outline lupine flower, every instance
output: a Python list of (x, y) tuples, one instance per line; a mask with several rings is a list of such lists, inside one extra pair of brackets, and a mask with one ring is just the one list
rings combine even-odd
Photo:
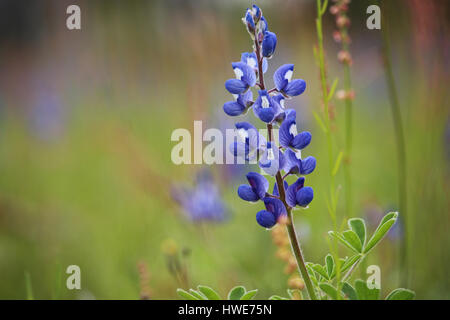
[[(285, 100), (290, 97), (299, 95), (305, 91), (306, 85), (305, 81), (300, 79), (291, 80), (294, 68), (293, 64), (286, 64), (280, 67), (274, 74), (275, 89), (265, 90), (263, 75), (258, 74), (261, 68), (264, 74), (267, 70), (268, 60), (275, 52), (277, 41), (276, 35), (268, 30), (268, 25), (260, 9), (254, 5), (252, 9), (248, 9), (243, 20), (254, 42), (254, 52), (243, 52), (239, 63), (233, 63), (233, 68), (236, 74), (237, 79), (227, 80), (226, 85), (227, 90), (237, 95), (236, 101), (224, 103), (224, 111), (231, 116), (239, 115), (245, 112), (248, 108), (252, 107), (256, 117), (266, 123), (268, 129), (272, 131), (272, 124), (280, 125), (279, 147), (272, 141), (268, 141), (259, 133), (253, 125), (247, 122), (240, 122), (236, 124), (239, 140), (233, 143), (230, 147), (231, 152), (237, 157), (243, 157), (246, 161), (257, 159), (260, 169), (272, 176), (277, 176), (277, 180), (282, 179), (285, 193), (280, 193), (276, 182), (272, 194), (268, 193), (269, 183), (265, 177), (255, 172), (247, 173), (248, 184), (240, 185), (237, 191), (240, 198), (246, 201), (254, 202), (263, 201), (266, 209), (259, 211), (256, 215), (257, 223), (266, 228), (271, 228), (279, 222), (280, 217), (297, 206), (306, 207), (313, 199), (313, 188), (304, 186), (305, 177), (299, 177), (297, 181), (290, 186), (284, 179), (290, 174), (303, 175), (310, 174), (315, 169), (316, 161), (314, 157), (310, 156), (302, 160), (301, 151), (311, 143), (311, 135), (308, 131), (297, 133), (296, 118), (296, 112), (292, 109), (285, 109)], [(256, 84), (256, 76), (261, 77), (260, 89), (256, 101), (252, 104), (249, 92)], [(280, 174), (285, 171), (284, 177)]]
[(201, 171), (196, 178), (196, 183), (193, 189), (177, 188), (173, 188), (172, 193), (174, 200), (180, 204), (187, 216), (192, 221), (200, 221), (204, 220), (213, 221), (223, 221), (226, 217), (226, 208), (222, 201), (220, 192), (210, 173), (206, 171)]
[(262, 45), (262, 52), (264, 57), (270, 58), (274, 53), (276, 48), (277, 40), (275, 33), (269, 31), (265, 31), (263, 40)]
[(254, 126), (247, 122), (240, 122), (235, 124), (239, 139), (239, 141), (235, 141), (230, 147), (231, 152), (235, 157), (239, 157), (247, 161), (255, 159), (260, 151), (263, 150), (266, 144), (266, 140), (258, 131)]
[(309, 174), (314, 171), (316, 164), (316, 160), (314, 157), (310, 156), (304, 159), (301, 158), (301, 151), (299, 150), (295, 152), (290, 149), (287, 149), (284, 154), (285, 158), (285, 171), (294, 174), (300, 174), (304, 175)]
[(263, 176), (255, 172), (250, 172), (246, 175), (249, 185), (245, 185), (243, 184), (239, 186), (238, 190), (238, 194), (240, 198), (246, 201), (255, 202), (264, 199), (268, 190), (269, 186), (267, 179)]
[(259, 162), (259, 167), (265, 171), (268, 175), (275, 176), (278, 171), (283, 168), (284, 164), (284, 157), (282, 153), (276, 146), (274, 142), (267, 142), (267, 145), (263, 153)]
[(279, 91), (287, 96), (296, 96), (301, 94), (305, 91), (306, 87), (306, 82), (301, 79), (297, 79), (291, 80), (293, 74), (294, 64), (285, 64), (278, 68), (275, 72), (273, 78), (276, 87)]
[(287, 188), (286, 195), (286, 202), (292, 207), (298, 205), (302, 207), (306, 207), (313, 199), (313, 189), (310, 187), (304, 187), (305, 177), (300, 177), (297, 181)]
[(242, 94), (236, 95), (232, 95), (235, 97), (235, 101), (230, 101), (225, 103), (223, 107), (223, 109), (226, 114), (230, 116), (237, 116), (242, 114), (246, 112), (251, 104), (253, 98), (253, 94), (250, 90)]
[(225, 86), (228, 91), (233, 94), (239, 94), (243, 93), (251, 87), (256, 84), (256, 76), (254, 70), (245, 63), (241, 62), (233, 62), (232, 66), (236, 76), (236, 79), (230, 79), (226, 81)]
[(308, 146), (311, 141), (311, 133), (304, 131), (306, 132), (297, 133), (296, 118), (296, 114), (295, 110), (291, 109), (286, 118), (280, 126), (279, 135), (280, 146), (287, 148), (292, 147), (296, 149), (303, 149)]
[[(250, 52), (245, 52), (241, 54), (241, 62), (245, 63), (255, 70), (256, 71), (258, 71), (258, 66), (256, 54), (254, 52), (248, 53)], [(267, 59), (263, 57), (262, 68), (263, 73), (265, 73), (267, 70), (268, 66)]]
[(259, 95), (253, 107), (256, 116), (266, 123), (269, 123), (273, 120), (277, 113), (278, 109), (276, 104), (266, 90), (259, 90)]
[(266, 210), (262, 210), (257, 213), (256, 218), (257, 222), (262, 226), (266, 228), (270, 228), (274, 226), (282, 215), (287, 215), (286, 209), (283, 203), (279, 199), (268, 197), (264, 198), (264, 203), (266, 207)]

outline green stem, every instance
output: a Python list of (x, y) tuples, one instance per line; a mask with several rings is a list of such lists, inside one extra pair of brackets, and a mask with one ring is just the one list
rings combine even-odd
[[(346, 97), (345, 102), (345, 124), (346, 128), (345, 132), (345, 152), (344, 171), (344, 175), (346, 190), (345, 189), (346, 208), (346, 212), (348, 216), (352, 217), (352, 189), (351, 170), (352, 140), (352, 115), (353, 105), (351, 97)], [(345, 90), (347, 94), (352, 90), (351, 85), (351, 81), (350, 68), (348, 64), (344, 64), (344, 82)]]
[[(325, 11), (328, 2), (325, 0), (323, 5), (321, 0), (317, 0), (317, 11), (316, 26), (318, 42), (318, 59), (322, 91), (324, 107), (326, 134), (326, 138), (327, 142), (329, 163), (330, 185), (330, 191), (331, 205), (329, 211), (330, 216), (332, 220), (334, 232), (337, 232), (336, 203), (337, 200), (335, 196), (335, 184), (333, 172), (333, 151), (331, 127), (331, 121), (329, 113), (329, 106), (328, 87), (325, 63), (325, 59), (323, 42), (322, 21), (322, 17)], [(338, 246), (337, 239), (334, 239), (333, 243), (332, 254), (336, 262), (336, 276), (338, 288), (338, 293), (340, 290), (340, 276), (341, 278), (340, 265), (338, 255)]]
[[(403, 285), (407, 287), (408, 277), (408, 271), (407, 264), (408, 254), (407, 239), (408, 235), (407, 212), (406, 170), (406, 158), (405, 141), (401, 113), (398, 98), (396, 86), (393, 74), (390, 56), (389, 32), (388, 28), (387, 19), (383, 18), (382, 32), (382, 39), (383, 43), (382, 50), (386, 81), (388, 88), (390, 102), (395, 134), (395, 139), (397, 148), (398, 174), (398, 184), (399, 206), (399, 210), (402, 215), (403, 220), (404, 234), (405, 235), (400, 246), (400, 259), (399, 261), (402, 278), (401, 280)], [(383, 14), (385, 10), (384, 2), (382, 3)], [(386, 17), (384, 13), (383, 16)]]
[(280, 197), (286, 208), (287, 208), (288, 218), (287, 228), (292, 250), (296, 259), (299, 271), (303, 279), (310, 298), (312, 300), (317, 300), (317, 298), (315, 290), (307, 270), (302, 252), (297, 235), (295, 230), (292, 213), (292, 208), (286, 203), (285, 196), (284, 183), (279, 170), (276, 175), (276, 179)]

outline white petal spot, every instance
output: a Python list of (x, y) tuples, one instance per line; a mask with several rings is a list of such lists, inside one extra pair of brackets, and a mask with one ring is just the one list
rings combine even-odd
[(232, 94), (235, 100), (237, 100), (239, 97), (240, 96), (236, 94)]
[(238, 128), (237, 132), (239, 136), (242, 140), (244, 143), (245, 141), (245, 140), (248, 136), (248, 132), (243, 128), (239, 129)]
[(257, 63), (255, 59), (252, 57), (248, 57), (247, 60), (247, 66), (248, 64), (251, 68), (255, 68), (257, 67)]
[(274, 160), (275, 158), (274, 154), (273, 149), (269, 149), (267, 150), (268, 152), (267, 159), (270, 160)]
[(285, 74), (284, 78), (290, 82), (293, 74), (293, 71), (292, 70), (288, 70)]
[(244, 75), (242, 70), (238, 68), (235, 68), (234, 70), (236, 77), (236, 79), (241, 80), (243, 76)]
[(297, 131), (296, 123), (293, 123), (289, 128), (289, 133), (295, 137), (296, 136), (298, 132)]
[(301, 160), (301, 150), (297, 150), (299, 151), (296, 151), (295, 155), (298, 160)]
[(283, 110), (284, 108), (285, 110), (285, 99), (284, 98), (280, 100), (280, 104)]
[(263, 96), (261, 97), (262, 101), (262, 108), (269, 108), (270, 106), (269, 100), (268, 100), (267, 96)]

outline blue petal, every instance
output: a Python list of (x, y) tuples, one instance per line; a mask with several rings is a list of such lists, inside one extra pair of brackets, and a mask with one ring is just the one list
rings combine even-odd
[(290, 117), (286, 117), (286, 118), (281, 125), (279, 131), (279, 142), (281, 146), (286, 148), (290, 147), (292, 142), (294, 138), (294, 135), (289, 131), (291, 131), (291, 127), (296, 124), (295, 119), (295, 118)]
[(258, 196), (249, 185), (240, 185), (237, 192), (238, 192), (239, 197), (244, 200), (247, 201), (255, 202), (259, 200), (259, 198)]
[(246, 176), (248, 180), (250, 185), (253, 189), (253, 191), (257, 194), (260, 199), (264, 198), (268, 190), (269, 186), (267, 179), (263, 176), (255, 172), (249, 172)]
[(284, 168), (285, 172), (295, 173), (299, 173), (301, 168), (302, 164), (301, 160), (297, 158), (295, 152), (290, 149), (287, 149), (284, 154), (285, 158), (285, 163)]
[(256, 83), (256, 77), (254, 69), (252, 68), (246, 63), (239, 61), (241, 62), (233, 62), (232, 65), (233, 69), (237, 75), (240, 74), (240, 80), (241, 80), (249, 86), (254, 86)]
[(310, 133), (305, 131), (306, 132), (302, 132), (296, 136), (294, 138), (292, 141), (292, 146), (297, 149), (302, 149), (306, 147), (310, 144), (311, 140), (312, 137)]
[(262, 53), (264, 57), (271, 57), (274, 53), (276, 48), (277, 42), (277, 38), (274, 32), (266, 31), (264, 34), (264, 36), (262, 44)]
[(242, 105), (234, 101), (229, 101), (231, 102), (226, 102), (223, 107), (224, 112), (228, 115), (231, 116), (236, 116), (240, 115), (244, 112), (246, 108)]
[(260, 20), (262, 16), (262, 12), (260, 8), (254, 4), (253, 3), (252, 10), (252, 11), (255, 21), (259, 21)]
[[(268, 174), (272, 176), (275, 176), (278, 171), (280, 167), (280, 163), (279, 152), (277, 148), (273, 148), (270, 146), (270, 142), (269, 141), (267, 148), (262, 156), (260, 161), (259, 162), (259, 166)], [(268, 154), (269, 150), (272, 150), (274, 158), (272, 159), (268, 159)]]
[(268, 30), (268, 25), (266, 20), (263, 15), (259, 23), (261, 31), (264, 33)]
[(295, 65), (291, 64), (285, 64), (278, 68), (275, 72), (273, 77), (276, 88), (280, 91), (281, 91), (285, 88), (289, 81), (285, 77), (286, 73), (289, 71), (293, 71)]
[(257, 212), (256, 219), (258, 223), (258, 224), (265, 228), (269, 228), (273, 227), (276, 223), (277, 221), (275, 217), (272, 213), (265, 210), (264, 210)]
[(296, 111), (293, 109), (286, 109), (285, 114), (286, 112), (286, 119), (291, 119), (295, 120), (296, 118)]
[(246, 107), (248, 102), (252, 100), (253, 99), (253, 95), (251, 90), (249, 90), (244, 93), (238, 96), (238, 99), (236, 101), (243, 106)]
[(310, 187), (303, 187), (297, 192), (296, 196), (296, 200), (299, 205), (303, 207), (306, 207), (313, 199), (314, 194), (313, 193), (313, 189)]
[(225, 86), (228, 91), (233, 94), (240, 94), (247, 90), (248, 86), (246, 83), (240, 80), (236, 79), (230, 79), (225, 82)]
[(246, 64), (252, 68), (258, 68), (258, 64), (256, 54), (253, 52), (245, 52), (241, 54), (241, 62), (245, 63)]
[(236, 143), (236, 141), (230, 145), (230, 151), (235, 157), (239, 157), (245, 159), (245, 160), (249, 160), (248, 158), (249, 152), (250, 154), (249, 146), (248, 144), (241, 142), (237, 141)]
[(299, 179), (290, 186), (287, 188), (286, 195), (286, 201), (290, 207), (295, 207), (297, 203), (296, 199), (296, 195), (299, 189), (303, 188), (303, 187), (305, 179), (304, 177), (300, 177)]
[(247, 10), (245, 17), (247, 27), (250, 33), (253, 33), (255, 29), (255, 24), (252, 16), (251, 11), (252, 10), (248, 9)]
[(266, 73), (268, 68), (268, 63), (266, 58), (263, 58), (262, 67), (263, 74), (264, 73)]
[(301, 174), (308, 174), (314, 171), (314, 170), (316, 166), (316, 160), (314, 157), (310, 156), (302, 160), (301, 161)]
[(251, 151), (252, 150), (259, 149), (264, 145), (266, 144), (266, 140), (263, 136), (259, 134), (258, 130), (251, 124), (247, 122), (239, 122), (235, 124), (236, 129), (240, 130), (244, 129), (247, 135), (247, 140)]
[[(274, 184), (273, 193), (272, 191), (273, 195), (274, 195), (279, 197), (280, 195), (279, 194), (278, 187), (277, 183)], [(287, 190), (288, 188), (289, 187), (287, 182), (285, 180), (284, 183), (284, 189)]]
[(271, 123), (275, 116), (275, 110), (272, 108), (254, 108), (255, 112), (260, 120), (261, 120), (266, 123)]
[(296, 96), (301, 94), (305, 91), (306, 87), (306, 83), (304, 80), (300, 79), (296, 79), (291, 81), (285, 87), (283, 92), (287, 94), (289, 96)]
[(286, 208), (285, 207), (282, 201), (278, 199), (269, 197), (264, 198), (264, 203), (266, 207), (266, 208), (269, 212), (273, 213), (277, 221), (281, 214), (287, 214)]

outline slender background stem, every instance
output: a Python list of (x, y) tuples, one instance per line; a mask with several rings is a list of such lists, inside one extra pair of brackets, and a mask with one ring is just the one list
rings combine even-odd
[(408, 233), (407, 204), (407, 198), (406, 181), (407, 177), (406, 172), (406, 156), (404, 132), (403, 128), (402, 119), (396, 86), (393, 74), (390, 55), (389, 31), (386, 16), (386, 10), (384, 2), (382, 4), (382, 49), (383, 63), (385, 71), (386, 82), (387, 84), (392, 115), (394, 125), (395, 139), (397, 147), (398, 183), (399, 209), (403, 222), (404, 237), (401, 242), (399, 250), (400, 250), (399, 269), (401, 276), (401, 282), (403, 286), (408, 286), (408, 270), (407, 266), (408, 256), (408, 247), (407, 243)]

